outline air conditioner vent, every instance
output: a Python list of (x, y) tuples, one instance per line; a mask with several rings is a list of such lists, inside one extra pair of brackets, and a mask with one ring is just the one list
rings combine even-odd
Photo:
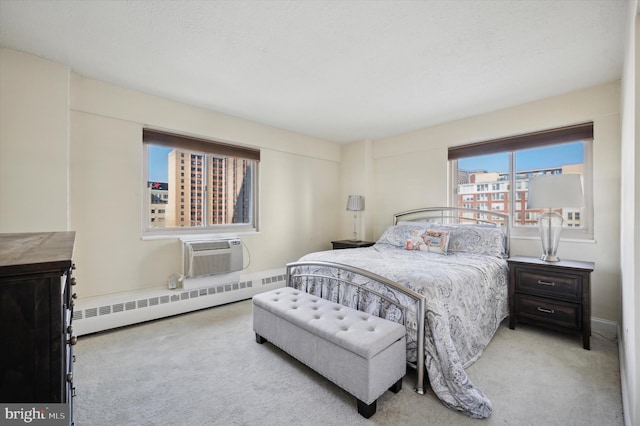
[(191, 242), (189, 243), (193, 251), (196, 252), (212, 250), (227, 249), (229, 248), (229, 240), (223, 240), (221, 241), (213, 241)]
[(183, 275), (189, 278), (240, 271), (243, 266), (243, 253), (241, 241), (237, 239), (229, 239), (227, 240), (201, 241), (185, 241), (183, 245)]

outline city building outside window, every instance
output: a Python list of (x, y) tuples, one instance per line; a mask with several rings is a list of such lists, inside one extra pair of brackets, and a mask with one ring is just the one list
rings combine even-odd
[(143, 141), (145, 164), (144, 183), (147, 190), (144, 195), (143, 236), (254, 232), (258, 230), (258, 169), (261, 151), (251, 148), (145, 129), (143, 129)]
[[(543, 211), (535, 209), (529, 209), (527, 205), (528, 185), (530, 177), (546, 174), (580, 174), (582, 182), (585, 205), (579, 208), (560, 208), (552, 210), (563, 216), (566, 231), (562, 238), (593, 239), (592, 180), (592, 164), (593, 122), (583, 124), (449, 148), (449, 169), (451, 173), (451, 206), (487, 210), (487, 199), (501, 202), (491, 204), (491, 210), (509, 214), (512, 228), (512, 236), (538, 236), (538, 217)], [(465, 215), (479, 217), (479, 213), (465, 213)]]

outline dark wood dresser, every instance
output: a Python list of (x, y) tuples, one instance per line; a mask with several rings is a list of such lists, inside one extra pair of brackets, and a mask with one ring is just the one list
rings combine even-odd
[(68, 419), (72, 425), (73, 370), (73, 358), (72, 347), (76, 342), (71, 323), (75, 296), (72, 289), (76, 282), (71, 273), (74, 268), (72, 260), (76, 232), (0, 234), (0, 337), (2, 344), (0, 355), (0, 403), (52, 403), (67, 404), (69, 408)]
[(521, 321), (557, 330), (578, 333), (582, 335), (584, 349), (590, 349), (591, 321), (591, 306), (590, 275), (594, 268), (594, 262), (570, 261), (546, 262), (537, 258), (517, 256), (508, 259), (510, 272), (509, 287), (509, 327), (515, 330), (516, 322)]

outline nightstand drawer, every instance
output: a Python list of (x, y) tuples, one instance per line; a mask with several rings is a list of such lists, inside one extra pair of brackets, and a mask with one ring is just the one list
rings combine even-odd
[(533, 270), (518, 268), (516, 271), (516, 292), (522, 292), (535, 295), (547, 296), (569, 300), (581, 301), (582, 296), (582, 284), (581, 276), (574, 274), (551, 273), (547, 271), (543, 272)]
[(517, 294), (515, 297), (516, 309), (519, 320), (556, 327), (567, 328), (578, 331), (582, 329), (582, 309), (580, 304), (569, 303), (558, 301), (553, 301), (546, 299)]

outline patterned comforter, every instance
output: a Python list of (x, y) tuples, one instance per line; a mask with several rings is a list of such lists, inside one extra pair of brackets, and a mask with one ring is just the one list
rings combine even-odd
[[(464, 369), (477, 360), (495, 333), (500, 323), (508, 315), (507, 264), (504, 258), (475, 253), (455, 252), (444, 255), (426, 251), (408, 250), (389, 244), (378, 242), (373, 247), (319, 252), (306, 255), (300, 261), (319, 261), (334, 262), (354, 266), (380, 275), (426, 296), (425, 345), (425, 364), (432, 389), (445, 405), (475, 418), (486, 418), (492, 413), (491, 401), (472, 384)], [(416, 357), (415, 347), (416, 337), (408, 335), (408, 361), (414, 362)], [(376, 308), (360, 308), (372, 313)]]

